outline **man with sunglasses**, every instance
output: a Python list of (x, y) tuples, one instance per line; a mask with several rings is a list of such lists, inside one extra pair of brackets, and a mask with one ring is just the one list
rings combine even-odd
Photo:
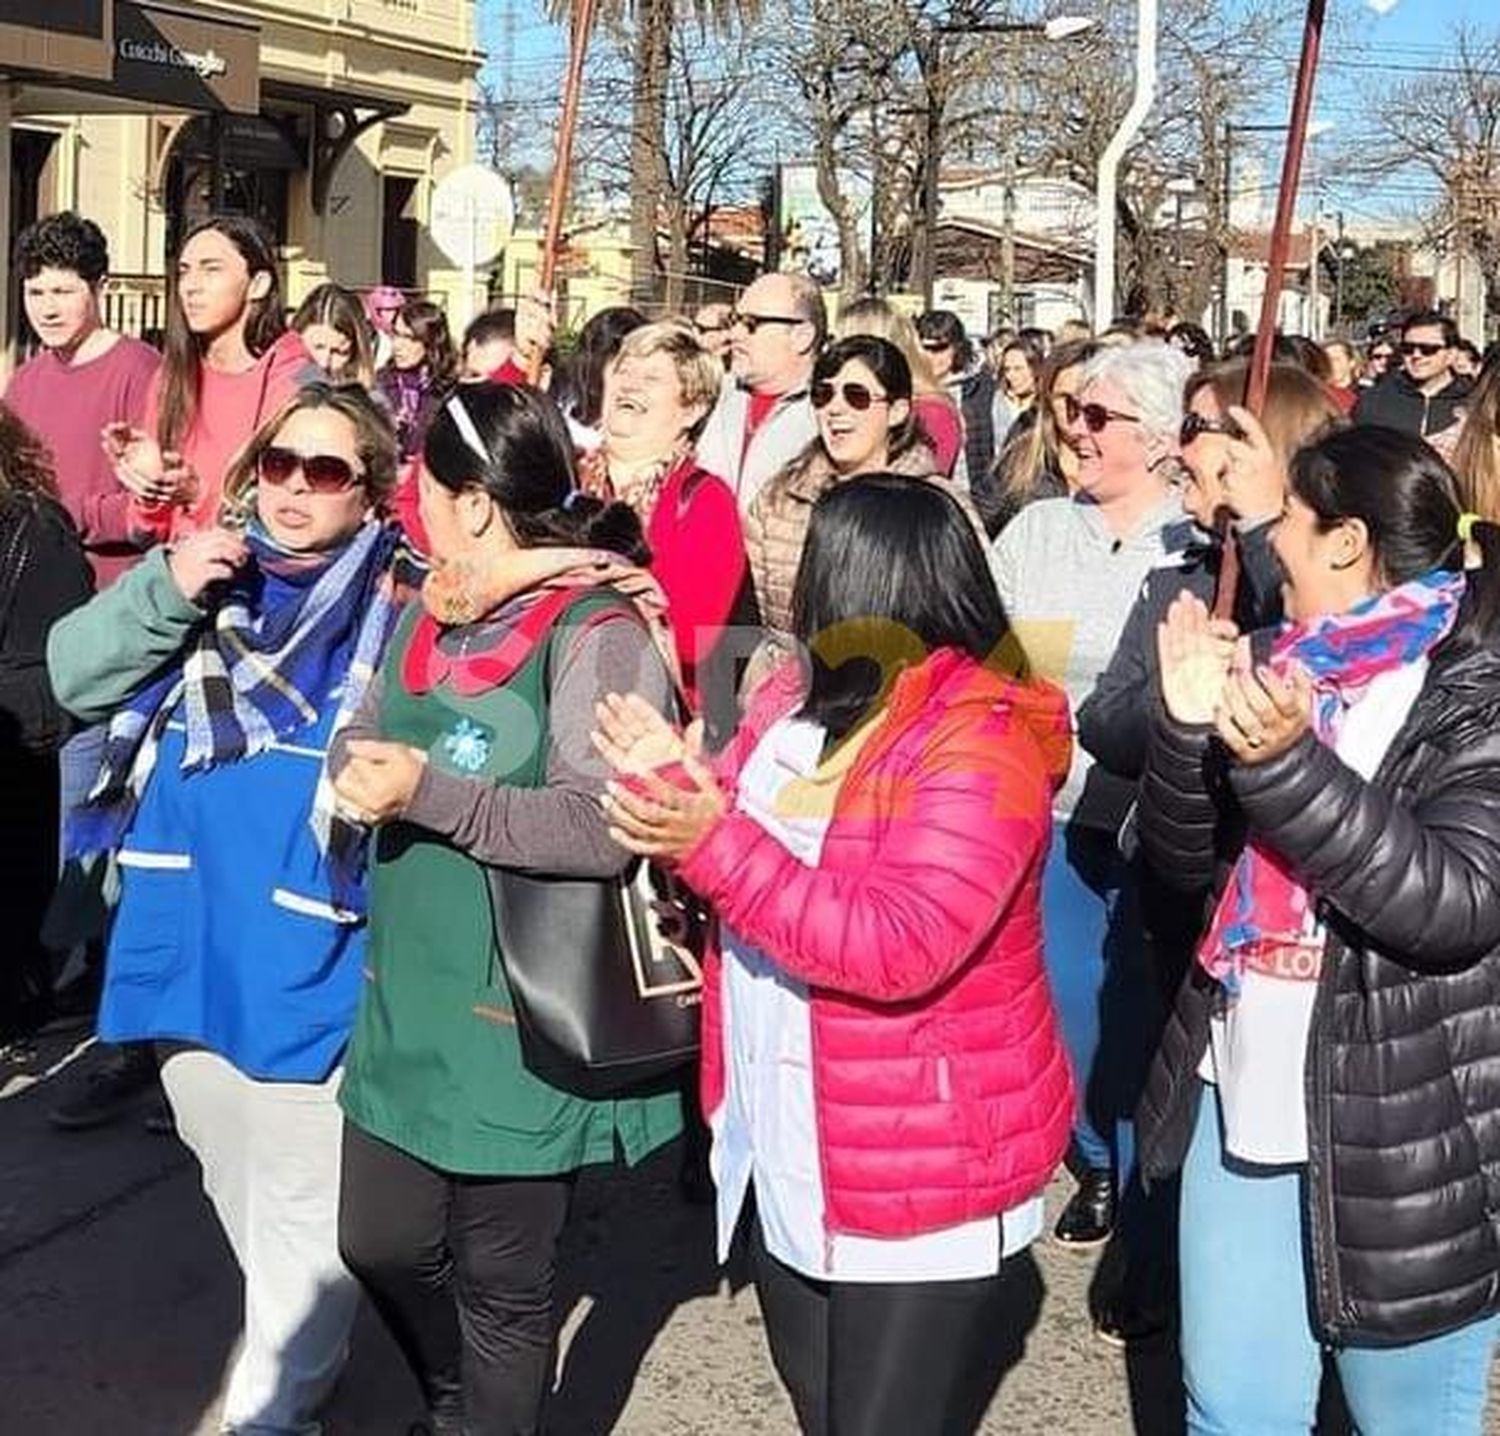
[(763, 485), (798, 455), (818, 434), (808, 394), (811, 371), (827, 332), (826, 312), (819, 287), (805, 275), (773, 273), (760, 276), (744, 291), (729, 318), (730, 371), (698, 443), (697, 458), (704, 470), (722, 476), (735, 492), (742, 511), (746, 511)]
[(1459, 336), (1453, 320), (1435, 313), (1422, 313), (1408, 318), (1402, 326), (1398, 348), (1402, 366), (1361, 395), (1355, 416), (1357, 423), (1382, 425), (1426, 438), (1455, 424), (1459, 409), (1470, 394), (1471, 384), (1454, 373), (1454, 358)]

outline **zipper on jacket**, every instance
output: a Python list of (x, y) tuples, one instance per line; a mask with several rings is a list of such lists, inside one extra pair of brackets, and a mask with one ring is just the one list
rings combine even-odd
[(1322, 1029), (1337, 968), (1336, 938), (1330, 932), (1325, 942), (1322, 979), (1318, 984), (1311, 1018), (1306, 1082), (1308, 1107), (1308, 1212), (1310, 1227), (1308, 1246), (1319, 1321), (1328, 1342), (1337, 1344), (1344, 1315), (1336, 1246), (1332, 1179), (1331, 1082), (1329, 1071), (1329, 1044)]

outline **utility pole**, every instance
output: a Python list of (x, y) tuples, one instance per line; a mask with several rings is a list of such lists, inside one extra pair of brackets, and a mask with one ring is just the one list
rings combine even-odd
[(940, 91), (941, 28), (935, 28), (917, 51), (926, 97), (925, 133), (923, 159), (922, 240), (918, 253), (916, 287), (921, 296), (924, 310), (932, 310), (936, 269), (936, 238), (940, 192), (941, 146), (943, 96)]
[(1310, 228), (1309, 321), (1309, 337), (1316, 341), (1322, 340), (1320, 277), (1320, 214), (1315, 206)]
[(1016, 244), (1017, 121), (1016, 104), (1018, 94), (1017, 47), (1007, 36), (1005, 42), (1004, 133), (1002, 179), (1003, 185), (1002, 214), (1001, 261), (999, 307), (1001, 322), (1016, 327), (1015, 320)]
[(1343, 338), (1344, 306), (1345, 223), (1345, 216), (1342, 210), (1336, 214), (1337, 238), (1335, 284), (1335, 329), (1339, 337)]

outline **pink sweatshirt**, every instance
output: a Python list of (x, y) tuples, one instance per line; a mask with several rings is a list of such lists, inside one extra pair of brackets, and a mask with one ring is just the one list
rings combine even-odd
[[(300, 335), (288, 330), (247, 370), (231, 375), (202, 366), (198, 403), (190, 427), (178, 448), (199, 479), (199, 492), (192, 506), (132, 504), (132, 519), (137, 528), (158, 539), (172, 539), (215, 525), (228, 466), (262, 423), (278, 411), (302, 383), (319, 375)], [(144, 427), (151, 432), (159, 432), (160, 372), (150, 390)]]
[(102, 430), (111, 423), (143, 423), (148, 395), (161, 358), (153, 348), (135, 339), (121, 336), (105, 353), (82, 363), (70, 363), (45, 350), (15, 372), (5, 393), (5, 402), (51, 452), (61, 500), (77, 526), (98, 586), (101, 590), (137, 561), (141, 551), (132, 538), (131, 494), (119, 484), (102, 447)]

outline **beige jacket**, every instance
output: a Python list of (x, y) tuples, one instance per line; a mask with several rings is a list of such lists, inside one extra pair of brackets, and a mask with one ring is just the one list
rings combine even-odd
[[(790, 631), (791, 596), (815, 501), (840, 480), (819, 441), (775, 475), (758, 493), (745, 518), (746, 548), (762, 621), (769, 628), (784, 633)], [(933, 451), (921, 442), (890, 463), (889, 471), (927, 479), (952, 493), (974, 522), (983, 541), (983, 529), (966, 494), (950, 482), (935, 475)]]

